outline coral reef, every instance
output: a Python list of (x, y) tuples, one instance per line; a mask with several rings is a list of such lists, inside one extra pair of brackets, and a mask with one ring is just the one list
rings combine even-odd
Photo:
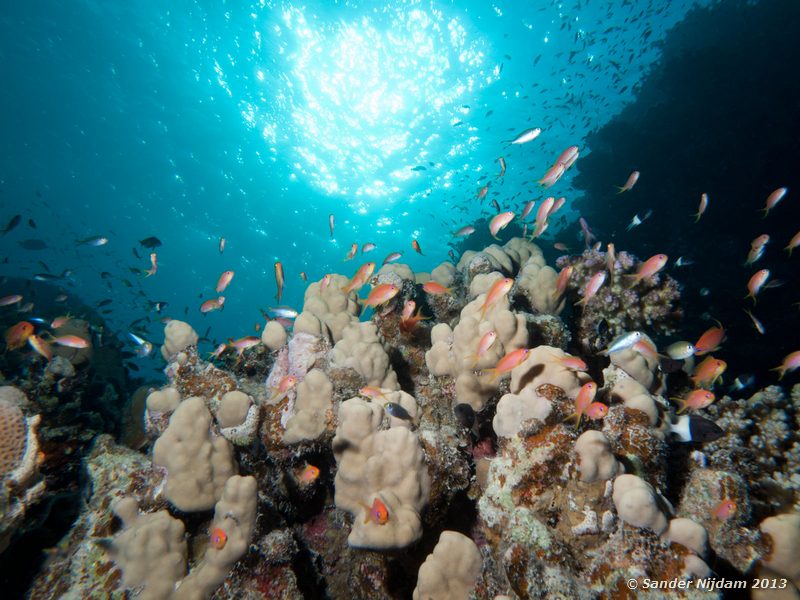
[[(166, 381), (139, 389), (145, 429), (139, 451), (119, 446), (106, 436), (99, 438), (86, 462), (90, 486), (76, 522), (39, 572), (31, 592), (41, 598), (139, 595), (144, 598), (445, 598), (450, 599), (631, 597), (628, 580), (699, 579), (721, 569), (733, 580), (760, 573), (796, 582), (798, 411), (800, 385), (788, 396), (779, 388), (766, 388), (745, 402), (726, 397), (693, 415), (713, 419), (724, 431), (716, 441), (688, 444), (675, 437), (676, 408), (667, 399), (686, 379), (664, 374), (659, 356), (633, 347), (597, 356), (615, 334), (635, 329), (654, 336), (670, 330), (679, 314), (677, 286), (662, 274), (627, 289), (620, 276), (636, 267), (636, 259), (620, 252), (608, 290), (611, 300), (593, 299), (582, 313), (571, 306), (588, 278), (606, 265), (603, 253), (588, 252), (568, 260), (576, 272), (566, 300), (555, 295), (556, 274), (535, 244), (516, 238), (438, 266), (427, 276), (401, 264), (384, 265), (364, 286), (391, 283), (398, 295), (363, 316), (349, 278), (335, 273), (308, 286), (303, 309), (290, 332), (272, 320), (254, 347), (207, 362), (197, 351), (198, 336), (187, 322), (169, 321), (162, 350)], [(14, 388), (2, 388), (16, 409), (0, 405), (6, 447), (0, 453), (5, 472), (25, 460), (35, 428), (37, 408)], [(425, 317), (404, 323), (400, 312), (413, 301)], [(682, 597), (680, 590), (668, 590), (662, 597)], [(20, 487), (6, 486), (19, 500)]]

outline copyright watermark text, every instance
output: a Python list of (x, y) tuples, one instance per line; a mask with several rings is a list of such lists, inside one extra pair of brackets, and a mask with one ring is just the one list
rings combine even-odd
[(749, 580), (738, 580), (722, 578), (709, 578), (691, 580), (676, 578), (668, 580), (660, 580), (644, 578), (630, 578), (626, 580), (627, 587), (632, 590), (641, 589), (645, 590), (654, 589), (693, 589), (710, 591), (724, 589), (785, 589), (788, 585), (788, 580), (784, 578), (765, 578)]

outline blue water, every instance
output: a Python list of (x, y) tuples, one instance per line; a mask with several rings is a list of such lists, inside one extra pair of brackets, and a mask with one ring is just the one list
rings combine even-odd
[[(487, 201), (495, 198), (504, 209), (520, 211), (525, 201), (553, 193), (575, 199), (571, 181), (581, 162), (548, 193), (534, 185), (562, 150), (575, 143), (586, 156), (585, 136), (611, 119), (635, 98), (637, 84), (659, 55), (659, 44), (668, 29), (683, 18), (693, 2), (325, 2), (37, 2), (11, 3), (0, 14), (0, 60), (4, 82), (0, 92), (0, 226), (18, 212), (24, 221), (0, 240), (2, 275), (29, 278), (43, 269), (40, 260), (54, 273), (73, 272), (60, 286), (89, 305), (112, 298), (109, 326), (122, 337), (134, 319), (151, 317), (141, 333), (158, 344), (164, 315), (187, 320), (217, 341), (250, 334), (263, 319), (259, 310), (275, 304), (274, 261), (281, 261), (287, 277), (282, 303), (301, 308), (304, 289), (301, 270), (314, 282), (328, 272), (354, 273), (362, 261), (342, 262), (352, 243), (378, 245), (369, 258), (379, 262), (390, 252), (399, 250), (414, 271), (427, 271), (446, 259), (451, 232), (493, 211)], [(201, 301), (212, 297), (221, 271), (235, 270), (223, 311), (201, 316)], [(128, 268), (149, 269), (148, 252), (136, 242), (149, 236), (159, 237), (157, 274), (146, 279)], [(541, 127), (544, 133), (530, 145), (508, 148), (502, 143), (528, 127)], [(111, 242), (101, 247), (75, 246), (76, 239), (105, 234)], [(46, 241), (47, 250), (24, 250), (18, 242), (32, 237)], [(474, 194), (487, 181), (492, 181), (488, 200), (479, 203)], [(509, 165), (502, 184), (495, 179), (501, 154)], [(329, 236), (328, 214), (336, 217), (335, 238)], [(412, 252), (411, 238), (417, 238), (426, 256)], [(169, 303), (160, 315), (150, 305), (156, 301)], [(228, 241), (224, 253), (217, 251), (221, 236)], [(3, 285), (1, 294), (25, 293)], [(569, 211), (567, 226), (577, 221), (577, 212)]]

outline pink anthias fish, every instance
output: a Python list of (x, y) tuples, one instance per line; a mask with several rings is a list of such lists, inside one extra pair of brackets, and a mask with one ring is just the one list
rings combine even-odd
[(618, 194), (629, 191), (634, 187), (638, 180), (640, 176), (640, 171), (633, 171), (629, 176), (627, 180), (624, 185), (620, 187), (618, 185)]
[(551, 166), (542, 178), (537, 182), (544, 187), (548, 188), (555, 184), (565, 172), (565, 165), (558, 162)]
[(486, 370), (486, 373), (491, 375), (490, 379), (490, 383), (494, 383), (498, 379), (511, 371), (527, 359), (531, 349), (525, 348), (522, 348), (512, 351), (503, 356), (494, 368)]
[(697, 213), (694, 214), (695, 219), (695, 223), (699, 222), (700, 218), (705, 212), (708, 206), (709, 197), (707, 193), (702, 193)]
[(644, 280), (654, 276), (664, 268), (668, 261), (667, 255), (663, 254), (658, 254), (651, 257), (641, 264), (635, 275), (625, 275), (629, 286), (633, 286)]
[(361, 251), (362, 255), (369, 252), (373, 251), (377, 247), (375, 243), (367, 243), (363, 244)]
[(800, 368), (800, 350), (789, 353), (784, 358), (781, 365), (771, 370), (775, 371), (779, 373), (779, 380), (782, 380), (786, 373), (791, 372), (799, 368)]
[(765, 248), (770, 239), (769, 234), (761, 234), (752, 241), (750, 250), (744, 266), (748, 266), (759, 260), (763, 254)]
[(800, 246), (800, 231), (798, 231), (791, 239), (787, 246), (783, 249), (788, 252), (789, 256), (791, 256), (793, 249)]
[(499, 240), (496, 234), (507, 226), (513, 219), (515, 215), (514, 212), (508, 211), (497, 215), (491, 220), (489, 228), (492, 237)]
[(758, 271), (752, 276), (748, 282), (747, 287), (749, 293), (744, 298), (751, 298), (755, 305), (756, 301), (756, 297), (763, 287), (770, 275), (770, 271), (767, 269), (763, 269)]
[(535, 205), (535, 200), (530, 200), (532, 201), (527, 202), (520, 216), (520, 220), (523, 222), (532, 211)]
[(766, 218), (771, 210), (783, 199), (788, 191), (788, 188), (784, 187), (780, 187), (773, 191), (767, 198), (766, 203), (764, 208), (759, 210), (764, 211), (764, 218)]
[(151, 253), (150, 256), (151, 268), (145, 272), (145, 277), (149, 277), (155, 274), (157, 270), (157, 253)]
[(554, 298), (558, 298), (564, 293), (574, 271), (574, 265), (568, 265), (559, 272), (556, 282), (554, 293)]
[(582, 232), (584, 240), (585, 247), (589, 247), (592, 242), (597, 239), (593, 232), (591, 230), (586, 220), (582, 217), (579, 217), (579, 222)]
[(234, 271), (228, 270), (221, 274), (216, 285), (216, 292), (221, 293), (224, 291), (231, 281), (234, 275)]
[(597, 292), (604, 283), (606, 279), (607, 275), (606, 271), (601, 271), (594, 274), (587, 283), (584, 289), (583, 298), (577, 302), (577, 305), (586, 306), (591, 299), (595, 296)]
[(200, 312), (204, 314), (215, 310), (222, 309), (224, 305), (225, 301), (225, 296), (220, 296), (217, 298), (208, 300), (202, 303), (200, 307)]
[(499, 279), (491, 286), (481, 307), (481, 319), (483, 319), (487, 311), (495, 306), (501, 299), (507, 295), (514, 283), (514, 280), (510, 278), (505, 278), (503, 279)]
[(570, 168), (574, 163), (577, 159), (579, 154), (579, 147), (573, 145), (564, 150), (558, 158), (555, 164), (560, 164), (564, 165), (565, 170)]
[(497, 338), (497, 334), (494, 330), (490, 330), (483, 335), (479, 341), (476, 352), (468, 357), (471, 362), (473, 369), (485, 355), (495, 342)]

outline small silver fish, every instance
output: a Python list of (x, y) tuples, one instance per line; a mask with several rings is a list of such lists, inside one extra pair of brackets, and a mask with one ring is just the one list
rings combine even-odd
[(613, 340), (611, 344), (606, 349), (602, 351), (602, 355), (607, 356), (612, 353), (621, 351), (630, 348), (642, 339), (643, 333), (640, 331), (634, 331), (622, 334)]
[(674, 265), (677, 268), (687, 266), (694, 264), (694, 261), (687, 259), (682, 256), (675, 260)]
[(298, 312), (290, 307), (286, 306), (279, 306), (275, 307), (270, 307), (269, 310), (271, 312), (275, 315), (279, 317), (287, 318), (292, 319), (297, 317)]

